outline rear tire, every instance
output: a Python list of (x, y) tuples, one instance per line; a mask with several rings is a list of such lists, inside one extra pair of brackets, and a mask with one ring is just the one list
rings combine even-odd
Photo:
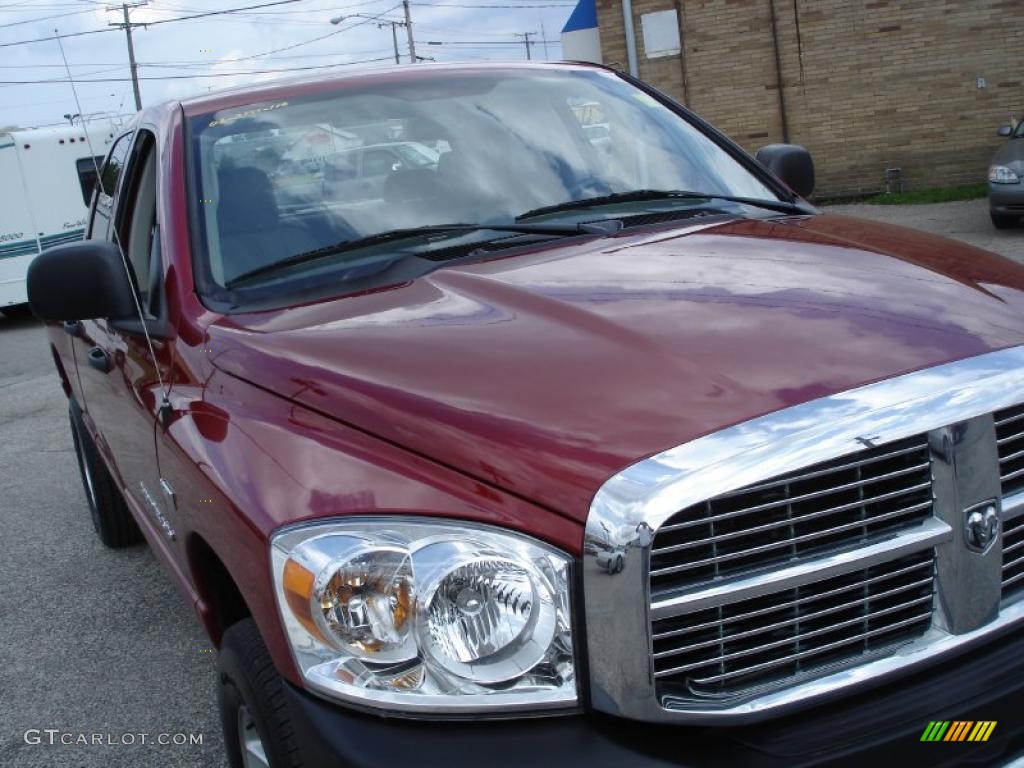
[(248, 617), (231, 626), (224, 634), (218, 659), (219, 680), (218, 701), (225, 744), (230, 766), (236, 768), (301, 768), (302, 764), (291, 722), (291, 715), (284, 693), (282, 680), (276, 669), (254, 621)]
[(1010, 215), (990, 213), (990, 217), (993, 225), (996, 229), (1009, 229), (1015, 227), (1019, 220), (1019, 217)]
[(124, 548), (141, 542), (143, 538), (141, 531), (130, 513), (122, 496), (85, 427), (80, 409), (73, 399), (69, 406), (69, 415), (73, 440), (84, 490), (90, 510), (95, 531), (104, 545), (109, 548)]

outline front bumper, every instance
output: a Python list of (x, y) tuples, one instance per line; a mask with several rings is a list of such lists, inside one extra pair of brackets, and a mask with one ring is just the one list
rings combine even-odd
[[(427, 765), (468, 766), (580, 765), (588, 768), (688, 766), (745, 766), (767, 768), (824, 765), (832, 766), (922, 764), (933, 766), (1001, 766), (1024, 753), (1024, 628), (973, 652), (953, 658), (945, 667), (929, 670), (822, 707), (748, 727), (708, 728), (649, 725), (596, 714), (504, 721), (430, 722), (388, 718), (345, 710), (285, 684), (297, 738), (306, 765), (413, 768)], [(988, 742), (921, 742), (921, 736), (930, 720), (997, 720)]]
[(994, 184), (990, 182), (987, 187), (991, 213), (999, 215), (1024, 215), (1024, 182), (1013, 184)]

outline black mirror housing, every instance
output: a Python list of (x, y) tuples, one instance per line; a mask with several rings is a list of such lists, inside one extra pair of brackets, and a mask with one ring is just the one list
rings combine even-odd
[(43, 321), (55, 321), (109, 318), (113, 319), (134, 317), (136, 313), (132, 287), (117, 247), (114, 243), (103, 240), (87, 240), (58, 246), (46, 250), (32, 261), (27, 272), (27, 293), (32, 312)]
[(1013, 127), (1009, 124), (1000, 126), (997, 130), (997, 135), (1001, 137), (1009, 137), (1012, 133)]
[(815, 186), (815, 174), (813, 160), (808, 150), (803, 146), (788, 144), (773, 144), (760, 148), (756, 154), (756, 159), (791, 189), (802, 197), (807, 198), (812, 194)]

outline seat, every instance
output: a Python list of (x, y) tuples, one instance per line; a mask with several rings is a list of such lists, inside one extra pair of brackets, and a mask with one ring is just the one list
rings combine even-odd
[(225, 281), (251, 270), (318, 247), (318, 241), (302, 226), (281, 222), (277, 203), (270, 180), (264, 172), (256, 167), (243, 166), (223, 168), (218, 172), (219, 189), (217, 215), (224, 277)]

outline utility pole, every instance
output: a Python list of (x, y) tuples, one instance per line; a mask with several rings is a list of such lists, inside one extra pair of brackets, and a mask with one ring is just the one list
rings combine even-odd
[(515, 36), (518, 37), (522, 37), (524, 41), (526, 49), (526, 60), (532, 60), (531, 51), (531, 45), (530, 36), (538, 34), (535, 32), (527, 32), (525, 33), (516, 33)]
[(409, 0), (402, 0), (405, 20), (405, 25), (407, 33), (409, 50), (410, 62), (414, 64), (417, 62), (410, 10)]
[(378, 28), (382, 28), (386, 26), (390, 26), (392, 31), (393, 42), (395, 62), (396, 64), (400, 64), (400, 58), (398, 45), (397, 32), (398, 26), (402, 26), (402, 22), (396, 22), (390, 21), (388, 22), (382, 22), (377, 24)]
[[(109, 25), (123, 28), (126, 32), (130, 69), (133, 87), (136, 111), (140, 111), (142, 106), (138, 79), (137, 66), (135, 59), (132, 35), (132, 28), (142, 24), (132, 24), (129, 19), (129, 9), (144, 6), (147, 0), (130, 4), (122, 3), (120, 7), (123, 13), (123, 23), (110, 23)], [(109, 6), (107, 11), (116, 11), (118, 6)]]

